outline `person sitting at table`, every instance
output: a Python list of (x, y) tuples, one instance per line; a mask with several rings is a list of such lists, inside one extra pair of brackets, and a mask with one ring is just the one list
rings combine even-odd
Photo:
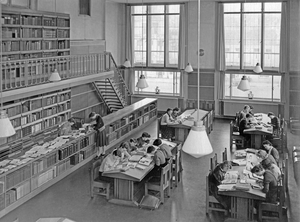
[(150, 140), (150, 136), (151, 137), (149, 133), (145, 132), (143, 132), (141, 136), (142, 137), (137, 138), (136, 143), (136, 147), (138, 148), (142, 148), (144, 145), (149, 144)]
[(174, 120), (178, 120), (177, 119), (179, 116), (179, 108), (177, 107), (176, 106), (173, 110), (171, 115)]
[(246, 144), (248, 144), (249, 146), (251, 139), (251, 135), (249, 134), (244, 134), (244, 130), (247, 129), (251, 128), (251, 126), (249, 122), (250, 118), (251, 120), (251, 116), (250, 114), (246, 114), (245, 118), (244, 118), (240, 121), (239, 130), (240, 135), (244, 137), (245, 139)]
[(249, 105), (249, 112), (248, 113), (252, 115), (253, 116), (254, 116), (254, 112), (253, 111), (254, 107), (251, 105)]
[(132, 138), (128, 141), (123, 142), (123, 146), (125, 146), (127, 150), (127, 151), (131, 156), (131, 153), (137, 151), (136, 142), (136, 140)]
[(160, 125), (160, 129), (162, 136), (162, 138), (166, 139), (171, 140), (175, 138), (175, 129), (171, 127), (167, 126), (170, 125), (175, 124), (175, 121), (172, 116), (172, 109), (170, 108), (168, 108), (166, 112), (161, 118)]
[(254, 166), (251, 170), (251, 172), (259, 176), (263, 176), (263, 180), (262, 184), (263, 188), (262, 190), (265, 194), (266, 192), (266, 202), (275, 203), (277, 202), (277, 186), (278, 178), (268, 169), (264, 169), (262, 165), (263, 164), (261, 164)]
[(99, 168), (99, 175), (102, 181), (103, 180), (109, 182), (113, 182), (113, 178), (107, 177), (102, 175), (103, 172), (109, 171), (115, 169), (115, 167), (119, 164), (120, 160), (120, 158), (117, 153), (117, 149), (114, 149), (113, 151), (104, 158)]
[(282, 175), (280, 168), (275, 164), (274, 164), (268, 159), (267, 159), (260, 165), (262, 165), (264, 169), (268, 169), (269, 170), (273, 173), (277, 180), (278, 182), (281, 179)]
[(262, 144), (264, 148), (268, 153), (268, 155), (272, 155), (274, 158), (278, 166), (279, 162), (279, 153), (277, 149), (273, 147), (272, 143), (270, 141), (266, 140), (262, 142)]
[(117, 150), (117, 154), (120, 158), (122, 162), (123, 162), (129, 159), (131, 156), (128, 152), (127, 150), (129, 149), (128, 144), (125, 142), (123, 142), (123, 144), (122, 142)]
[(271, 120), (270, 124), (273, 126), (273, 133), (274, 135), (278, 135), (278, 131), (280, 127), (280, 121), (278, 117), (274, 115), (274, 113), (273, 112), (269, 112), (268, 115), (268, 116)]
[(277, 163), (272, 155), (269, 155), (265, 150), (261, 150), (261, 149), (257, 151), (257, 156), (262, 159), (261, 164), (264, 164), (265, 161), (269, 161), (274, 164), (277, 165)]
[(230, 162), (228, 161), (224, 161), (224, 162), (219, 164), (210, 172), (208, 177), (209, 183), (209, 191), (219, 202), (225, 209), (229, 209), (230, 207), (230, 197), (218, 194), (218, 187), (222, 182), (225, 178), (225, 175), (228, 170), (230, 166)]
[(158, 149), (162, 150), (164, 153), (165, 157), (167, 161), (171, 158), (173, 157), (170, 146), (161, 142), (163, 141), (160, 139), (156, 139), (155, 141), (154, 139), (153, 145), (158, 147)]
[(239, 118), (240, 122), (245, 118), (246, 118), (246, 114), (249, 114), (250, 108), (250, 106), (249, 105), (245, 105), (243, 109), (244, 110), (241, 110), (239, 114)]

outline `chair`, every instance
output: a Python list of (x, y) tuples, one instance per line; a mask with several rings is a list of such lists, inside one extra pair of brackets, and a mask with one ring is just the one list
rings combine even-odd
[(211, 158), (210, 159), (210, 171), (214, 170), (217, 164), (218, 164), (217, 159), (217, 153), (215, 153), (215, 155)]
[(146, 181), (145, 186), (145, 195), (148, 195), (148, 190), (158, 191), (160, 196), (160, 201), (163, 205), (164, 201), (165, 191), (167, 191), (167, 197), (171, 196), (170, 195), (170, 191), (171, 175), (171, 167), (170, 160), (167, 165), (162, 168), (160, 177), (151, 177)]
[(181, 165), (182, 163), (181, 144), (180, 144), (174, 148), (175, 158), (173, 161), (172, 168), (172, 183), (174, 182), (176, 188), (181, 180), (182, 182), (182, 169)]
[(227, 155), (227, 149), (226, 147), (222, 153), (222, 160), (223, 162), (228, 160)]
[(243, 136), (239, 135), (239, 132), (235, 132), (233, 131), (234, 125), (232, 120), (230, 123), (230, 148), (231, 150), (234, 143), (237, 147), (242, 148), (244, 148), (245, 140), (245, 138)]
[(209, 176), (206, 176), (206, 214), (208, 214), (210, 210), (211, 211), (215, 211), (224, 212), (225, 216), (226, 214), (227, 216), (228, 212), (219, 202), (214, 196), (210, 194), (209, 189)]
[(110, 195), (110, 186), (111, 186), (109, 182), (101, 180), (101, 178), (99, 175), (99, 169), (101, 165), (101, 164), (105, 157), (104, 156), (100, 156), (98, 159), (94, 159), (92, 162), (92, 165), (90, 171), (90, 191), (92, 199), (94, 196), (94, 194), (101, 195), (106, 197), (106, 199), (109, 199)]
[(161, 138), (162, 135), (161, 134), (160, 126), (161, 120), (162, 117), (160, 117), (156, 120), (158, 120), (157, 125), (157, 138)]
[(284, 203), (285, 195), (283, 186), (278, 186), (277, 190), (278, 194), (278, 203), (269, 203), (263, 202), (259, 204), (258, 221), (261, 222), (264, 220), (273, 221), (283, 222), (287, 221), (286, 208), (285, 206), (284, 208)]

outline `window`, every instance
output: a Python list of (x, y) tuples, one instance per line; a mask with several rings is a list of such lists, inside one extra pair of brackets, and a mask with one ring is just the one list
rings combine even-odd
[(160, 89), (160, 93), (163, 94), (167, 94), (171, 95), (178, 96), (180, 95), (180, 91), (181, 73), (176, 71), (155, 71), (135, 70), (135, 85), (136, 85), (140, 75), (142, 71), (145, 76), (149, 86), (141, 91), (139, 92), (148, 93), (155, 93), (156, 86)]
[(252, 69), (256, 63), (260, 63), (264, 71), (265, 70), (278, 71), (279, 65), (280, 34), (281, 14), (281, 5), (280, 1), (275, 3), (224, 3), (224, 20), (226, 65), (227, 69), (237, 69), (241, 70), (246, 69)]
[[(281, 75), (264, 75), (250, 74), (246, 74), (249, 81), (251, 92), (254, 94), (253, 99), (256, 100), (270, 101), (279, 102), (281, 97), (280, 95), (281, 91)], [(248, 98), (249, 91), (240, 91), (237, 87), (241, 79), (244, 74), (233, 74), (225, 73), (225, 99), (241, 99)]]
[(132, 6), (133, 48), (133, 62), (135, 66), (158, 67), (172, 67), (177, 68), (178, 64), (179, 42), (179, 27), (180, 9), (180, 5), (144, 5), (142, 6)]
[[(254, 95), (254, 100), (271, 101), (280, 102), (281, 98), (281, 75), (278, 74), (279, 66), (281, 15), (281, 7), (282, 3), (278, 2), (270, 3), (224, 3), (224, 23), (225, 45), (225, 56), (226, 68), (224, 82), (224, 98), (229, 99), (248, 99), (249, 90), (245, 92), (236, 89), (243, 75), (246, 75), (250, 84), (251, 91)], [(255, 66), (259, 62), (263, 70), (263, 74), (255, 74), (252, 71)]]
[(29, 8), (29, 0), (7, 0), (6, 3), (2, 3), (2, 4), (6, 4), (12, 6), (22, 7)]
[(91, 10), (90, 0), (79, 0), (79, 15), (86, 15), (90, 16), (91, 14), (90, 10)]

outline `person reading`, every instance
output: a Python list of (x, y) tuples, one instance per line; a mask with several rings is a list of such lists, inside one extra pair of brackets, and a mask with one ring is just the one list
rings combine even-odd
[(162, 136), (162, 138), (170, 140), (175, 139), (175, 129), (171, 127), (167, 126), (170, 125), (175, 124), (175, 120), (173, 119), (172, 114), (173, 110), (170, 108), (168, 108), (166, 112), (161, 118), (160, 125), (160, 129)]
[(106, 139), (105, 126), (102, 117), (98, 114), (94, 113), (96, 112), (91, 112), (89, 115), (89, 119), (92, 121), (96, 121), (96, 122), (93, 126), (93, 127), (96, 132), (95, 141), (97, 149), (97, 156), (100, 156), (102, 153), (103, 155), (105, 151), (104, 147), (106, 146)]
[(122, 142), (124, 143), (121, 143), (119, 148), (117, 149), (117, 153), (120, 158), (121, 162), (124, 162), (128, 160), (131, 156), (128, 152), (128, 150), (129, 148), (127, 143), (126, 142)]
[(248, 143), (248, 146), (251, 140), (251, 135), (249, 134), (244, 134), (244, 130), (247, 129), (251, 128), (251, 126), (249, 122), (251, 118), (251, 115), (246, 113), (245, 118), (244, 118), (240, 121), (239, 130), (240, 135), (244, 137), (246, 142), (247, 145)]
[(143, 132), (141, 136), (142, 137), (137, 138), (136, 143), (137, 148), (141, 148), (145, 145), (149, 144), (150, 140), (151, 137), (149, 133), (145, 132)]
[(173, 157), (170, 146), (161, 142), (163, 141), (160, 139), (156, 139), (153, 143), (153, 145), (158, 147), (159, 150), (160, 148), (161, 152), (162, 150), (164, 154), (166, 159), (168, 160)]
[(173, 110), (171, 115), (174, 120), (177, 120), (179, 116), (179, 108), (177, 107), (176, 106)]
[(264, 164), (265, 161), (269, 161), (274, 164), (277, 165), (277, 163), (272, 155), (269, 155), (265, 150), (261, 150), (261, 149), (257, 151), (257, 156), (262, 159), (261, 164)]
[(278, 133), (280, 126), (280, 121), (278, 117), (274, 115), (274, 113), (273, 112), (269, 112), (268, 115), (268, 116), (271, 120), (270, 124), (273, 126), (273, 135), (276, 135), (274, 136), (278, 135)]
[(99, 168), (99, 177), (103, 180), (107, 182), (113, 182), (113, 178), (107, 177), (102, 175), (103, 173), (104, 172), (112, 170), (114, 170), (117, 165), (118, 165), (120, 161), (120, 157), (118, 156), (117, 149), (114, 149), (113, 151), (104, 158)]
[(230, 197), (218, 194), (218, 186), (223, 183), (221, 182), (225, 179), (225, 175), (228, 170), (230, 166), (230, 162), (228, 161), (224, 161), (224, 162), (219, 164), (210, 172), (208, 177), (209, 183), (209, 191), (219, 202), (225, 209), (229, 209), (230, 207)]
[(277, 149), (273, 147), (272, 143), (270, 141), (266, 140), (262, 142), (262, 144), (265, 150), (267, 151), (268, 155), (272, 155), (275, 160), (278, 166), (279, 162), (279, 153)]

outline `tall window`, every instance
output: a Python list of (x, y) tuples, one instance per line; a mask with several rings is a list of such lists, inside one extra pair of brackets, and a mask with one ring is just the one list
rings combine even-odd
[(133, 62), (135, 66), (160, 67), (177, 67), (178, 63), (179, 41), (179, 27), (180, 9), (180, 5), (146, 5), (142, 6), (132, 6), (133, 48)]
[(90, 16), (91, 14), (91, 4), (90, 6), (91, 0), (79, 0), (79, 14), (82, 15), (86, 15)]
[(260, 63), (264, 71), (263, 74), (246, 74), (250, 82), (251, 90), (254, 94), (254, 99), (276, 101), (280, 100), (281, 81), (281, 77), (278, 73), (279, 68), (280, 38), (281, 14), (282, 2), (269, 3), (224, 3), (224, 23), (225, 45), (225, 58), (226, 64), (225, 87), (225, 98), (242, 98), (247, 97), (248, 92), (243, 92), (235, 88), (244, 74), (247, 70), (251, 70), (255, 67), (256, 63)]

